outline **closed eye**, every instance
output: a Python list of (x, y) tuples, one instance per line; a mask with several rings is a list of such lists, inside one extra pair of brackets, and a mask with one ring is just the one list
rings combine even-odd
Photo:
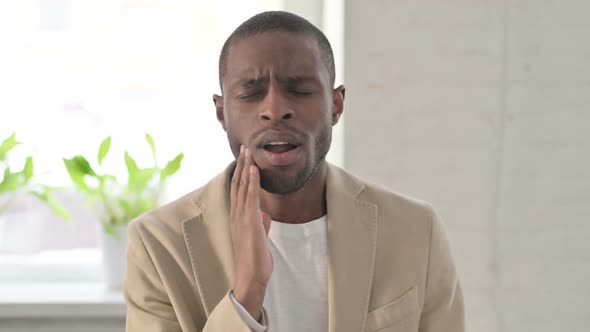
[(239, 99), (243, 99), (244, 100), (258, 98), (262, 96), (263, 94), (263, 92), (253, 92), (251, 93), (247, 93), (239, 95), (238, 96)]
[(297, 96), (307, 96), (312, 94), (313, 93), (308, 91), (294, 90), (289, 90), (289, 94), (290, 93)]

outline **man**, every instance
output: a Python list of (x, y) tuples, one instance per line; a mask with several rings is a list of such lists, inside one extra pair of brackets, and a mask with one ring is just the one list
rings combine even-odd
[(125, 291), (128, 306), (127, 331), (209, 331), (329, 331), (333, 332), (364, 331), (464, 331), (462, 293), (443, 228), (428, 205), (364, 182), (325, 161), (331, 140), (331, 129), (343, 114), (344, 86), (334, 87), (334, 60), (329, 42), (319, 30), (304, 19), (286, 12), (267, 12), (252, 17), (235, 30), (227, 40), (220, 55), (219, 74), (222, 96), (213, 96), (217, 117), (227, 135), (230, 147), (237, 161), (205, 186), (132, 222), (129, 227), (128, 264)]

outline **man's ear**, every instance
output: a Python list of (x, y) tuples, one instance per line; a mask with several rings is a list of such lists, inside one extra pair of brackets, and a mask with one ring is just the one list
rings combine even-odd
[(226, 131), (224, 109), (223, 97), (216, 94), (214, 94), (213, 97), (213, 101), (215, 106), (216, 112), (216, 116), (224, 131)]
[(344, 85), (339, 85), (333, 92), (333, 106), (332, 119), (333, 125), (337, 124), (344, 110), (344, 102), (346, 89), (345, 89)]

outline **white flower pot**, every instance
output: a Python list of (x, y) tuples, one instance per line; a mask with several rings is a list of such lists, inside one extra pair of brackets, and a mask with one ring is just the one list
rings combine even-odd
[(40, 221), (47, 217), (43, 210), (36, 209), (35, 202), (32, 198), (26, 198), (17, 200), (7, 208), (0, 212), (0, 252), (15, 254), (32, 254), (37, 252), (41, 249), (42, 237), (43, 236)]
[(114, 236), (110, 234), (105, 233), (101, 226), (100, 237), (102, 256), (102, 260), (105, 284), (108, 290), (122, 290), (126, 266), (127, 231), (127, 224), (114, 226)]

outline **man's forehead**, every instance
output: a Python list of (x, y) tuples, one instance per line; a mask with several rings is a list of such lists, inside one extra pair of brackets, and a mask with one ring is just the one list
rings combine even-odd
[(269, 65), (255, 66), (255, 65), (238, 68), (228, 71), (230, 80), (234, 81), (249, 80), (269, 80), (272, 78), (278, 81), (284, 81), (297, 82), (301, 83), (318, 79), (319, 74), (316, 66), (274, 66), (270, 64)]
[(316, 41), (310, 37), (299, 33), (268, 32), (246, 37), (242, 37), (232, 43), (228, 51), (228, 65), (244, 64), (242, 65), (273, 63), (281, 63), (283, 66), (288, 65), (315, 65), (320, 59), (319, 48)]
[(232, 86), (236, 82), (246, 80), (269, 79), (273, 77), (280, 80), (303, 81), (318, 80), (324, 67), (319, 54), (319, 48), (313, 38), (300, 33), (272, 32), (242, 38), (232, 43), (226, 65), (225, 77)]

